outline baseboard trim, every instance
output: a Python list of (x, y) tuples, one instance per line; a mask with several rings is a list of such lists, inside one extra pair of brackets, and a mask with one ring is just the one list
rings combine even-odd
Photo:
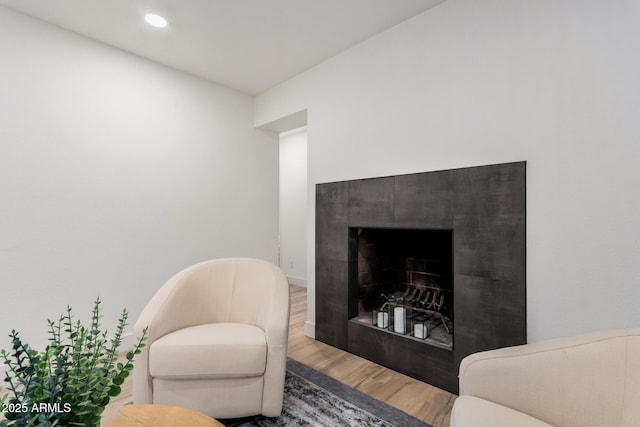
[(306, 336), (315, 339), (315, 324), (314, 322), (306, 321), (304, 325), (304, 332)]
[(293, 276), (287, 276), (287, 277), (289, 284), (301, 287), (307, 288), (307, 279)]

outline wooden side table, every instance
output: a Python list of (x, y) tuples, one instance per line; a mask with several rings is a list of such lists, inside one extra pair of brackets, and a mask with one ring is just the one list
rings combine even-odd
[(180, 407), (166, 405), (148, 404), (133, 404), (122, 406), (119, 410), (119, 414), (112, 418), (107, 425), (107, 427), (181, 427), (185, 426), (194, 427), (224, 427), (224, 425), (214, 419), (196, 411)]

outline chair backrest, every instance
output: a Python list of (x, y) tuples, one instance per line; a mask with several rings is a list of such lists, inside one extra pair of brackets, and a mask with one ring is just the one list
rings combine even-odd
[(275, 305), (281, 300), (282, 308), (288, 306), (288, 284), (286, 278), (280, 269), (274, 265), (263, 260), (244, 258), (229, 258), (202, 262), (188, 268), (180, 273), (180, 292), (186, 294), (192, 314), (196, 316), (198, 323), (213, 323), (226, 322), (250, 324), (263, 327)]

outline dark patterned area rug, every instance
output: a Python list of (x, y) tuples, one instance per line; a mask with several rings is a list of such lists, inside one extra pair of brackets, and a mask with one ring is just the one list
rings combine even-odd
[(270, 418), (260, 416), (231, 420), (219, 420), (225, 425), (231, 427), (319, 426), (324, 427), (345, 426), (414, 427), (430, 427), (429, 425), (399, 410), (360, 392), (340, 382), (294, 360), (288, 358), (285, 383), (283, 411), (280, 417)]

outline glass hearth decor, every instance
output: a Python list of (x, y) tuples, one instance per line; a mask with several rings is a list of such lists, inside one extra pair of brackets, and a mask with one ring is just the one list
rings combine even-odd
[(412, 317), (411, 322), (413, 334), (413, 337), (420, 339), (426, 339), (429, 335), (429, 318), (424, 315), (417, 314)]
[(396, 293), (389, 297), (383, 294), (383, 297), (388, 300), (383, 304), (388, 308), (389, 313), (391, 329), (394, 332), (398, 334), (404, 335), (408, 333), (408, 320), (411, 315), (411, 305), (405, 299), (405, 295), (401, 293)]
[(372, 325), (382, 329), (386, 329), (399, 334), (404, 335), (410, 332), (410, 321), (412, 309), (410, 302), (406, 301), (402, 293), (397, 293), (391, 296), (381, 295), (386, 300), (380, 308), (372, 310)]
[(380, 328), (385, 329), (389, 327), (389, 314), (387, 310), (372, 310), (372, 325)]
[(405, 293), (397, 292), (391, 295), (380, 295), (385, 301), (379, 309), (373, 309), (372, 325), (403, 335), (408, 334), (416, 338), (425, 339), (430, 335), (431, 320), (437, 321), (447, 332), (451, 332), (447, 323), (451, 321), (440, 312), (444, 302), (444, 296), (435, 292), (409, 287)]

